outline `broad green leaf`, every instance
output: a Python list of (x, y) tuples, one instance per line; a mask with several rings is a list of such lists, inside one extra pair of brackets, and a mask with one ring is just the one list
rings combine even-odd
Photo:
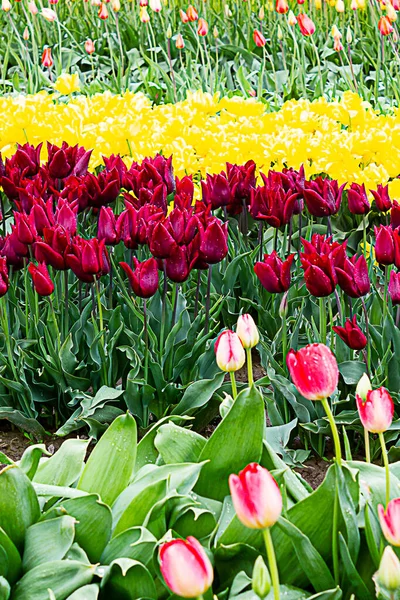
[[(377, 505), (381, 504), (385, 505), (386, 501), (385, 496), (385, 469), (372, 463), (366, 463), (359, 461), (351, 461), (347, 463), (350, 468), (355, 469), (359, 472), (359, 477), (361, 492), (367, 501), (369, 501), (374, 510), (377, 511)], [(391, 499), (395, 498), (400, 496), (400, 481), (392, 471), (390, 471), (390, 487)]]
[(78, 489), (99, 494), (103, 502), (111, 506), (114, 501), (130, 482), (134, 471), (137, 443), (137, 429), (135, 419), (129, 414), (117, 417), (96, 445), (85, 466), (78, 483)]
[(341, 600), (343, 594), (342, 590), (338, 587), (337, 588), (321, 592), (309, 597), (308, 600)]
[(192, 415), (197, 409), (202, 407), (210, 400), (213, 395), (221, 386), (224, 380), (225, 373), (221, 372), (215, 375), (213, 379), (202, 379), (191, 384), (186, 390), (181, 400), (171, 413), (173, 414)]
[(229, 492), (228, 479), (230, 474), (238, 472), (251, 462), (259, 462), (262, 453), (263, 437), (265, 422), (264, 401), (258, 390), (254, 387), (243, 390), (237, 397), (231, 409), (215, 430), (204, 447), (199, 457), (199, 461), (210, 461), (202, 468), (195, 490), (200, 495), (218, 500), (222, 500)]
[(78, 478), (81, 472), (84, 462), (89, 440), (77, 439), (67, 439), (60, 447), (54, 455), (50, 458), (41, 460), (39, 466), (33, 479), (34, 482), (42, 484), (70, 487)]
[(22, 563), (20, 555), (16, 547), (9, 537), (1, 527), (0, 530), (0, 576), (4, 576), (12, 585), (18, 579), (22, 570)]
[(186, 428), (180, 427), (171, 422), (160, 426), (155, 437), (154, 444), (166, 464), (193, 462), (197, 461), (206, 443), (206, 439), (195, 432)]
[(91, 564), (91, 562), (88, 557), (84, 550), (75, 542), (68, 551), (64, 558), (66, 560), (73, 560), (81, 562), (85, 564)]
[(16, 585), (13, 592), (13, 600), (47, 600), (46, 590), (52, 590), (57, 600), (63, 600), (79, 588), (90, 583), (92, 579), (95, 567), (91, 565), (86, 565), (80, 562), (74, 561), (63, 561), (59, 560), (42, 564), (26, 573)]
[(2, 576), (0, 576), (0, 600), (8, 600), (10, 596), (11, 590), (11, 588), (9, 582)]
[(151, 560), (157, 540), (148, 530), (142, 527), (134, 527), (124, 531), (112, 539), (108, 544), (104, 550), (100, 560), (102, 564), (109, 564), (114, 560), (118, 558), (128, 558), (136, 560), (146, 565)]
[(149, 485), (143, 489), (135, 496), (133, 498), (121, 515), (117, 519), (113, 509), (113, 516), (114, 526), (113, 537), (129, 528), (142, 525), (144, 522), (147, 515), (154, 505), (166, 496), (167, 490), (167, 480), (165, 479)]
[(335, 583), (329, 569), (321, 556), (311, 543), (309, 539), (294, 525), (282, 517), (277, 524), (290, 538), (293, 544), (293, 548), (306, 575), (316, 591), (323, 591), (334, 586)]
[(134, 600), (140, 598), (144, 598), (157, 599), (157, 594), (155, 584), (151, 575), (147, 568), (139, 562), (128, 558), (122, 558), (113, 561), (106, 571), (101, 583), (101, 589), (102, 593), (107, 600)]
[(42, 497), (49, 498), (53, 497), (58, 498), (74, 498), (83, 497), (88, 495), (88, 493), (74, 488), (62, 486), (50, 485), (38, 483), (33, 482), (33, 486), (36, 492), (37, 496)]
[(25, 543), (23, 557), (23, 570), (26, 572), (43, 563), (62, 559), (71, 547), (74, 540), (75, 532), (75, 519), (70, 516), (66, 515), (60, 517), (39, 522), (28, 528), (26, 532)]
[(45, 444), (39, 444), (30, 446), (25, 450), (19, 462), (19, 466), (26, 474), (30, 480), (32, 480), (37, 470), (41, 456), (44, 454), (48, 456), (52, 456), (46, 449)]
[(74, 592), (65, 600), (97, 600), (99, 593), (100, 589), (97, 584), (88, 584), (90, 585), (85, 585)]
[(341, 562), (350, 582), (352, 591), (356, 596), (357, 600), (371, 600), (371, 594), (364, 582), (358, 573), (356, 568), (352, 560), (350, 553), (343, 535), (339, 531), (339, 545), (341, 558)]
[(37, 496), (30, 480), (20, 468), (16, 466), (11, 465), (4, 468), (0, 473), (0, 526), (13, 542), (19, 551), (22, 549), (27, 528), (38, 520), (40, 515), (40, 510)]

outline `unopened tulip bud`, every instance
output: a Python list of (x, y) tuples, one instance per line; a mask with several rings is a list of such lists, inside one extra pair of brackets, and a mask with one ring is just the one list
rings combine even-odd
[(356, 11), (358, 9), (358, 5), (357, 0), (351, 0), (351, 4), (350, 6), (353, 11)]
[(395, 22), (397, 19), (397, 13), (395, 9), (393, 7), (391, 3), (388, 3), (386, 7), (386, 14), (387, 16), (391, 22)]
[(397, 498), (390, 501), (387, 506), (386, 511), (382, 505), (378, 505), (378, 511), (379, 519), (382, 531), (387, 541), (394, 546), (400, 547), (400, 498)]
[(277, 522), (282, 512), (282, 497), (278, 484), (268, 470), (256, 463), (251, 463), (237, 475), (232, 473), (229, 478), (229, 485), (233, 503), (237, 517), (247, 527), (253, 529), (262, 529), (269, 528)]
[(52, 58), (51, 49), (50, 47), (46, 48), (45, 49), (42, 56), (42, 65), (47, 68), (51, 68), (52, 67), (54, 63)]
[(242, 343), (238, 335), (234, 331), (228, 330), (221, 333), (216, 341), (214, 349), (218, 366), (222, 371), (229, 372), (234, 372), (242, 368), (246, 360), (245, 353)]
[(103, 3), (102, 3), (99, 10), (98, 15), (98, 16), (101, 20), (105, 20), (108, 19), (108, 11), (106, 5)]
[(386, 36), (393, 32), (393, 28), (391, 24), (390, 19), (386, 16), (382, 16), (379, 20), (378, 24), (378, 28), (380, 32), (383, 36)]
[(225, 16), (226, 18), (230, 18), (232, 15), (232, 13), (228, 5), (226, 4), (225, 3), (224, 10)]
[(392, 422), (394, 413), (394, 405), (393, 400), (388, 392), (385, 388), (382, 387), (377, 389), (368, 391), (366, 397), (365, 402), (360, 396), (356, 395), (357, 406), (361, 422), (365, 429), (372, 433), (383, 433), (389, 428)]
[(254, 564), (252, 576), (252, 589), (257, 596), (262, 600), (267, 597), (271, 589), (271, 581), (269, 571), (264, 561), (262, 556), (260, 555), (256, 560)]
[(364, 373), (360, 379), (357, 385), (356, 390), (356, 395), (360, 396), (360, 398), (364, 401), (366, 400), (368, 392), (373, 389), (372, 388), (371, 381), (366, 373)]
[(342, 44), (340, 40), (341, 39), (337, 37), (335, 38), (334, 39), (334, 43), (333, 47), (336, 52), (340, 52), (344, 49)]
[(293, 12), (294, 11), (290, 11), (288, 15), (288, 24), (289, 26), (293, 26), (297, 24), (297, 19)]
[(352, 33), (350, 27), (348, 27), (346, 33), (346, 40), (347, 44), (351, 44), (353, 40)]
[(35, 16), (36, 15), (38, 14), (38, 9), (35, 3), (36, 2), (30, 1), (32, 2), (28, 2), (28, 9), (31, 14)]
[(168, 25), (167, 32), (166, 30), (166, 35), (167, 39), (171, 39), (172, 35), (172, 30), (171, 25)]
[(336, 25), (333, 25), (330, 32), (332, 37), (334, 38), (338, 37), (339, 38), (343, 37), (342, 36), (339, 30)]
[(179, 33), (177, 36), (175, 45), (177, 49), (182, 49), (186, 46), (185, 45), (182, 35)]
[(43, 18), (49, 22), (53, 22), (57, 19), (57, 15), (55, 11), (49, 8), (43, 8), (41, 12)]
[[(188, 22), (189, 20), (189, 19), (186, 13), (181, 9), (180, 8), (180, 12), (179, 10), (181, 20), (184, 24)], [(147, 0), (146, 1), (147, 3)]]
[(114, 12), (119, 12), (121, 8), (120, 1), (121, 0), (112, 0), (111, 5)]
[(192, 22), (196, 21), (198, 18), (198, 14), (195, 8), (191, 5), (190, 4), (186, 12), (187, 16), (189, 21)]
[[(379, 594), (383, 592), (398, 592), (400, 588), (400, 560), (390, 546), (387, 546), (383, 553), (378, 572), (375, 574), (374, 579), (377, 590), (377, 596), (381, 597)], [(395, 598), (392, 594), (389, 596)]]
[(248, 314), (244, 314), (239, 316), (237, 323), (236, 332), (242, 344), (245, 349), (249, 349), (254, 347), (258, 344), (260, 339), (258, 330), (252, 317)]
[(154, 11), (155, 12), (161, 12), (162, 8), (161, 1), (159, 0), (149, 0), (149, 3), (150, 9)]
[(146, 6), (142, 6), (140, 9), (140, 19), (142, 23), (147, 23), (150, 21), (150, 17), (148, 12)]
[(287, 315), (288, 309), (288, 291), (286, 291), (283, 295), (280, 303), (279, 310), (279, 315), (282, 319), (283, 318)]
[(279, 25), (278, 24), (277, 33), (277, 37), (280, 42), (283, 38), (283, 34), (281, 29)]
[(95, 48), (94, 43), (91, 39), (87, 39), (85, 43), (85, 51), (90, 55), (94, 53), (95, 52)]
[(255, 29), (253, 33), (253, 40), (257, 47), (264, 47), (266, 44), (266, 40), (262, 33), (259, 30)]
[(167, 585), (173, 593), (184, 598), (197, 598), (201, 596), (211, 587), (213, 580), (213, 569), (209, 559), (204, 549), (198, 540), (190, 536), (186, 540), (180, 539), (175, 539), (161, 545), (159, 553), (160, 569), (165, 581)]
[(2, 10), (5, 12), (9, 12), (11, 9), (11, 4), (9, 0), (2, 0)]
[(198, 27), (197, 32), (199, 36), (203, 37), (207, 35), (208, 31), (208, 24), (206, 20), (202, 18), (201, 17), (198, 21)]
[(227, 394), (224, 391), (224, 398), (220, 405), (219, 410), (221, 417), (221, 418), (225, 418), (228, 413), (232, 407), (234, 403), (234, 400), (231, 395)]
[(343, 13), (345, 10), (345, 5), (343, 0), (337, 0), (335, 7), (336, 11), (339, 13)]
[(219, 36), (219, 33), (217, 28), (218, 27), (214, 26), (213, 31), (213, 36), (216, 40)]
[(25, 41), (29, 40), (29, 31), (27, 27), (25, 27), (23, 34), (23, 38)]
[(260, 21), (264, 20), (265, 15), (265, 11), (263, 6), (260, 7), (262, 8), (260, 8), (258, 17)]
[(339, 372), (337, 362), (335, 357), (331, 351), (325, 344), (315, 343), (302, 348), (296, 352), (291, 348), (287, 356), (287, 365), (294, 384), (301, 395), (310, 400), (322, 400), (332, 395), (338, 384)]

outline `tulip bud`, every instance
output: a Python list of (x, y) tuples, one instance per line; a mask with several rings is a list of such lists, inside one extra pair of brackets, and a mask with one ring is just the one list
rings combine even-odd
[(224, 9), (224, 13), (226, 18), (228, 18), (232, 17), (232, 13), (228, 5), (226, 4), (225, 3)]
[(198, 18), (198, 14), (195, 8), (191, 5), (190, 4), (186, 12), (187, 16), (189, 21), (193, 22), (197, 20)]
[(350, 28), (351, 27), (347, 27), (346, 36), (346, 40), (347, 44), (351, 44), (353, 40), (352, 33), (352, 32)]
[(99, 10), (98, 15), (98, 16), (101, 20), (105, 20), (108, 19), (108, 11), (106, 5), (103, 3), (102, 3)]
[(333, 38), (337, 38), (336, 37), (340, 38), (342, 37), (340, 32), (336, 25), (333, 25), (331, 29), (331, 33), (330, 33)]
[(257, 596), (262, 600), (267, 597), (271, 589), (271, 581), (269, 572), (267, 567), (261, 555), (259, 555), (254, 564), (252, 576), (252, 589)]
[(365, 429), (372, 433), (383, 433), (389, 428), (392, 422), (394, 413), (394, 404), (392, 398), (385, 388), (382, 387), (375, 390), (368, 390), (365, 401), (361, 397), (356, 395), (356, 401), (361, 423)]
[(297, 24), (297, 19), (294, 14), (293, 11), (290, 11), (288, 15), (288, 24), (289, 26), (293, 26)]
[(5, 12), (9, 12), (11, 9), (11, 4), (9, 0), (2, 0), (2, 10)]
[(372, 388), (372, 386), (369, 378), (367, 374), (365, 372), (360, 379), (357, 385), (356, 390), (356, 395), (357, 395), (364, 401), (366, 400), (367, 394)]
[(148, 298), (153, 296), (157, 292), (158, 288), (159, 280), (157, 262), (153, 257), (141, 263), (135, 258), (134, 259), (135, 271), (133, 271), (127, 263), (123, 262), (119, 263), (127, 275), (131, 286), (135, 294), (143, 298)]
[(245, 349), (249, 349), (254, 347), (258, 344), (260, 339), (258, 330), (252, 317), (248, 314), (244, 314), (239, 316), (237, 323), (236, 332), (242, 344)]
[(253, 529), (264, 529), (270, 527), (276, 523), (280, 516), (282, 511), (282, 497), (278, 484), (268, 470), (255, 463), (251, 463), (237, 475), (233, 474), (229, 476), (229, 485), (233, 503), (237, 516), (242, 523), (247, 527)]
[(161, 12), (162, 8), (161, 1), (159, 0), (149, 0), (149, 5), (152, 11), (153, 10), (155, 12)]
[(84, 46), (85, 47), (85, 51), (90, 55), (94, 53), (95, 52), (95, 48), (94, 43), (91, 39), (87, 39)]
[(175, 45), (177, 49), (182, 49), (186, 46), (185, 45), (182, 35), (179, 33), (177, 36)]
[(29, 31), (27, 27), (25, 27), (23, 34), (23, 38), (26, 42), (27, 41), (29, 40)]
[(289, 8), (289, 6), (287, 0), (276, 0), (276, 4), (275, 8), (277, 13), (281, 14), (285, 14), (288, 12)]
[(47, 266), (43, 262), (36, 266), (31, 262), (28, 267), (28, 270), (32, 277), (33, 284), (36, 292), (41, 296), (46, 296), (50, 295), (54, 290), (54, 284), (51, 279), (48, 272)]
[(286, 291), (283, 295), (280, 303), (279, 310), (279, 315), (282, 319), (287, 315), (288, 309), (288, 291)]
[(179, 10), (181, 20), (184, 24), (188, 22), (189, 20), (189, 19), (186, 13), (181, 9), (180, 8), (180, 12)]
[(196, 598), (203, 595), (210, 587), (213, 581), (213, 569), (209, 559), (204, 549), (198, 540), (190, 536), (186, 540), (180, 539), (175, 539), (161, 545), (159, 553), (160, 569), (167, 585), (173, 593), (184, 598)]
[(335, 5), (335, 10), (339, 13), (343, 13), (345, 10), (345, 5), (343, 0), (337, 0), (336, 4)]
[(140, 21), (143, 23), (147, 23), (150, 21), (150, 17), (148, 12), (146, 6), (142, 6), (140, 9)]
[(169, 24), (167, 29), (166, 34), (167, 39), (171, 39), (172, 35), (172, 29), (170, 24)]
[(227, 394), (224, 391), (224, 398), (220, 405), (219, 410), (222, 419), (225, 418), (228, 413), (232, 407), (234, 403), (234, 400), (231, 395)]
[(283, 34), (280, 26), (278, 24), (277, 33), (277, 37), (280, 42), (283, 38)]
[(378, 506), (378, 511), (379, 519), (383, 534), (388, 542), (394, 546), (400, 547), (400, 498), (396, 498), (389, 502), (386, 509), (381, 505)]
[(31, 14), (35, 16), (36, 15), (38, 14), (38, 9), (35, 3), (36, 2), (31, 1), (29, 2), (28, 3), (28, 9)]
[(391, 22), (395, 22), (397, 19), (397, 13), (390, 2), (386, 5), (386, 14), (387, 16)]
[(112, 0), (111, 5), (114, 12), (119, 12), (121, 8), (120, 1), (121, 0)]
[(49, 22), (53, 22), (57, 19), (57, 15), (55, 11), (49, 8), (43, 8), (41, 12), (42, 16)]
[(216, 360), (219, 368), (223, 371), (228, 372), (233, 372), (238, 370), (244, 365), (246, 358), (244, 349), (241, 341), (238, 335), (234, 331), (228, 330), (221, 333), (217, 339), (214, 348), (216, 356)]
[(358, 5), (357, 0), (351, 0), (351, 9), (354, 11), (358, 9)]
[(331, 351), (326, 345), (315, 343), (306, 346), (296, 352), (291, 348), (287, 356), (287, 365), (294, 384), (301, 395), (310, 400), (321, 400), (332, 395), (338, 384), (339, 373), (336, 359)]
[[(398, 592), (400, 588), (400, 560), (390, 546), (387, 546), (384, 551), (381, 560), (378, 572), (374, 576), (377, 593), (377, 597), (382, 597), (379, 595), (383, 592)], [(391, 593), (390, 598), (394, 597)]]
[(264, 47), (266, 44), (266, 40), (262, 33), (258, 30), (256, 28), (253, 32), (253, 40), (257, 47)]
[(47, 68), (51, 68), (53, 65), (54, 64), (51, 53), (51, 48), (49, 47), (43, 51), (42, 60), (42, 65)]
[(219, 33), (217, 28), (218, 27), (214, 26), (213, 31), (213, 36), (216, 40), (219, 36)]
[(378, 28), (380, 32), (383, 36), (386, 36), (393, 32), (393, 27), (391, 24), (390, 19), (386, 16), (382, 16), (379, 20), (378, 24)]
[(297, 22), (298, 22), (301, 33), (305, 36), (310, 36), (314, 34), (315, 30), (315, 25), (313, 21), (304, 13), (300, 13), (297, 17)]
[(199, 36), (203, 37), (207, 35), (208, 31), (208, 24), (206, 20), (202, 18), (201, 17), (198, 21), (198, 27), (197, 32)]
[(260, 21), (264, 20), (265, 15), (265, 11), (263, 6), (260, 7), (262, 8), (260, 8), (258, 17)]

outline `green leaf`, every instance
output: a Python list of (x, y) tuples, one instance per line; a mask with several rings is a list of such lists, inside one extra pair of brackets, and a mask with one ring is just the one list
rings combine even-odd
[(117, 418), (111, 425), (96, 445), (85, 466), (78, 483), (78, 489), (99, 494), (103, 502), (111, 506), (114, 501), (129, 483), (133, 475), (136, 457), (137, 443), (137, 429), (135, 419), (128, 413)]
[(86, 565), (80, 562), (74, 561), (64, 561), (60, 560), (46, 563), (39, 566), (26, 573), (16, 585), (13, 594), (13, 600), (46, 600), (47, 596), (45, 594), (47, 589), (52, 590), (56, 598), (61, 600), (66, 598), (76, 590), (91, 582), (95, 567), (91, 565)]
[(60, 517), (36, 523), (27, 529), (26, 533), (23, 557), (23, 570), (26, 572), (41, 564), (48, 562), (63, 559), (73, 543), (75, 534), (75, 519), (70, 516), (66, 515)]
[(341, 600), (343, 594), (342, 590), (338, 587), (337, 588), (329, 590), (324, 591), (309, 597), (308, 600)]
[(0, 576), (0, 600), (8, 600), (10, 596), (11, 590), (10, 584), (9, 583), (4, 577)]
[(19, 466), (26, 474), (30, 480), (32, 480), (37, 470), (39, 463), (39, 461), (43, 454), (50, 456), (52, 455), (46, 450), (45, 444), (39, 444), (30, 446), (25, 450), (19, 462)]
[(90, 584), (82, 587), (77, 590), (70, 595), (66, 600), (97, 600), (99, 593), (100, 589), (97, 584)]
[(207, 440), (195, 432), (188, 429), (180, 427), (171, 422), (160, 426), (155, 437), (154, 444), (161, 456), (164, 462), (168, 464), (190, 462), (197, 462)]
[(33, 480), (36, 483), (59, 486), (70, 486), (76, 481), (80, 474), (83, 466), (89, 440), (77, 439), (69, 439), (64, 442), (53, 456), (48, 459), (43, 459), (40, 463)]
[(319, 553), (314, 547), (307, 536), (302, 533), (298, 528), (287, 520), (281, 517), (277, 524), (289, 537), (293, 543), (293, 548), (306, 575), (316, 591), (319, 592), (334, 587), (335, 583), (330, 571), (325, 562)]
[(112, 539), (105, 548), (100, 560), (102, 564), (109, 564), (114, 560), (118, 558), (129, 558), (140, 562), (146, 565), (152, 559), (153, 553), (157, 540), (148, 530), (142, 527), (133, 527), (124, 531)]
[(357, 600), (371, 600), (371, 594), (358, 572), (354, 564), (345, 540), (342, 534), (339, 531), (339, 545), (343, 568), (346, 573), (351, 584), (351, 589), (356, 596)]
[(12, 584), (17, 581), (22, 570), (22, 563), (20, 555), (16, 547), (12, 541), (2, 528), (0, 528), (0, 576), (4, 576)]
[(38, 520), (40, 515), (40, 510), (38, 500), (34, 489), (29, 479), (19, 467), (11, 465), (4, 468), (0, 473), (0, 526), (16, 546), (18, 550), (22, 549), (27, 528)]
[(200, 495), (218, 500), (222, 500), (229, 492), (228, 479), (230, 474), (238, 472), (251, 462), (259, 462), (262, 452), (263, 437), (265, 422), (264, 404), (262, 396), (254, 386), (242, 391), (237, 397), (231, 409), (215, 430), (203, 449), (199, 457), (199, 461), (209, 461), (202, 469), (195, 491)]
[(213, 379), (206, 379), (194, 382), (187, 388), (181, 400), (171, 413), (173, 414), (192, 415), (196, 409), (203, 407), (210, 400), (213, 395), (221, 386), (224, 380), (225, 373), (221, 372), (215, 375)]
[[(166, 496), (167, 488), (167, 480), (163, 479), (147, 486), (138, 493), (131, 501), (121, 515), (117, 518), (118, 513), (113, 509), (114, 530), (113, 537), (129, 528), (142, 525), (147, 515), (156, 503)], [(119, 510), (120, 506), (118, 503), (117, 507)]]
[(107, 600), (134, 600), (138, 598), (144, 598), (157, 599), (157, 594), (155, 584), (151, 575), (147, 568), (139, 562), (128, 558), (121, 558), (112, 562), (106, 571), (101, 583), (101, 587), (102, 593)]
[(366, 371), (366, 367), (364, 363), (359, 361), (347, 361), (339, 364), (339, 370), (344, 380), (347, 385), (356, 385), (362, 376)]

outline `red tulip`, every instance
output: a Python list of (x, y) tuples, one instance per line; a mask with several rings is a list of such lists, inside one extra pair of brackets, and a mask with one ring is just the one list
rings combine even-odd
[(234, 372), (240, 369), (245, 364), (245, 352), (241, 341), (238, 335), (234, 332), (230, 330), (226, 330), (221, 333), (217, 339), (214, 348), (216, 356), (216, 360), (219, 368), (223, 371), (228, 372)]
[(394, 413), (394, 404), (392, 398), (385, 388), (382, 387), (375, 390), (369, 390), (367, 393), (365, 402), (357, 393), (356, 398), (357, 406), (361, 422), (365, 429), (372, 433), (383, 433), (389, 428), (392, 422)]
[(45, 228), (43, 232), (44, 237), (44, 241), (37, 241), (34, 246), (35, 257), (38, 262), (44, 262), (57, 270), (65, 270), (68, 268), (65, 259), (70, 247), (71, 239), (69, 232), (59, 225), (49, 228)]
[(180, 597), (189, 598), (196, 598), (201, 596), (211, 587), (213, 580), (213, 569), (209, 559), (201, 544), (193, 537), (189, 536), (186, 540), (180, 539), (175, 539), (161, 545), (159, 553), (160, 569), (167, 585), (173, 593)]
[(175, 249), (177, 245), (173, 237), (166, 227), (164, 223), (159, 222), (155, 226), (153, 230), (151, 235), (149, 248), (151, 253), (157, 258), (166, 258), (170, 256)]
[(113, 208), (102, 206), (100, 210), (98, 222), (98, 229), (97, 236), (99, 240), (104, 240), (106, 245), (116, 245), (119, 241), (119, 236), (116, 227), (116, 218), (112, 209)]
[(200, 252), (203, 260), (210, 264), (214, 264), (223, 260), (228, 253), (227, 238), (228, 234), (227, 223), (221, 225), (219, 221), (214, 221), (206, 227), (205, 232), (200, 228)]
[(292, 348), (287, 355), (287, 365), (294, 384), (301, 395), (310, 400), (321, 400), (332, 395), (338, 384), (339, 373), (336, 359), (330, 349), (323, 344), (315, 344), (308, 345), (296, 352)]
[(46, 166), (51, 177), (55, 179), (63, 179), (70, 175), (81, 176), (85, 175), (87, 172), (88, 166), (92, 151), (87, 151), (82, 147), (77, 146), (79, 145), (70, 146), (65, 142), (63, 142), (61, 147), (48, 143), (47, 142), (48, 159)]
[(211, 204), (213, 210), (220, 207), (229, 205), (232, 201), (231, 188), (224, 172), (223, 174), (211, 175), (207, 174), (207, 178), (206, 181), (201, 181), (202, 193), (202, 200), (207, 205)]
[(8, 271), (7, 262), (6, 258), (2, 257), (0, 257), (0, 297), (4, 296), (7, 293), (9, 284)]
[(199, 36), (203, 37), (207, 35), (208, 31), (208, 24), (206, 20), (202, 18), (201, 17), (198, 21), (198, 27), (197, 32)]
[(72, 241), (71, 246), (66, 257), (67, 266), (71, 269), (80, 280), (88, 283), (94, 281), (94, 278), (98, 278), (108, 273), (110, 268), (109, 264), (108, 255), (105, 246), (104, 240), (99, 241), (95, 238), (86, 240), (79, 236), (75, 236)]
[(364, 184), (360, 185), (355, 183), (352, 183), (347, 193), (348, 205), (349, 209), (352, 214), (367, 214), (370, 210), (370, 204), (366, 192)]
[(198, 14), (195, 8), (191, 5), (190, 4), (186, 12), (187, 17), (189, 21), (193, 22), (197, 20), (198, 18)]
[(390, 274), (390, 278), (389, 282), (388, 291), (392, 301), (393, 305), (400, 305), (400, 273), (392, 270)]
[(297, 17), (297, 21), (299, 25), (301, 33), (305, 36), (311, 36), (315, 31), (315, 25), (313, 21), (304, 13), (300, 13)]
[(46, 296), (51, 295), (54, 290), (54, 284), (51, 279), (49, 275), (47, 267), (44, 263), (39, 263), (36, 267), (33, 263), (29, 263), (28, 270), (32, 277), (34, 287), (36, 292), (41, 296)]
[(296, 203), (298, 199), (298, 193), (292, 189), (285, 190), (280, 182), (280, 178), (276, 178), (276, 173), (273, 178), (264, 179), (266, 185), (251, 190), (250, 207), (250, 212), (254, 219), (264, 220), (270, 225), (277, 228), (282, 226), (288, 224), (295, 210)]
[(386, 212), (392, 207), (392, 202), (389, 196), (388, 189), (388, 185), (384, 186), (383, 187), (380, 183), (376, 191), (370, 190), (375, 200), (378, 209), (382, 212)]
[(391, 227), (387, 226), (380, 225), (379, 228), (375, 227), (375, 256), (378, 263), (384, 265), (392, 265), (395, 261), (395, 247), (393, 235), (393, 231)]
[(280, 14), (286, 14), (288, 11), (289, 10), (289, 6), (287, 0), (276, 0), (276, 12)]
[(398, 200), (393, 200), (393, 202), (390, 213), (390, 222), (393, 229), (397, 229), (400, 225), (400, 206), (399, 202), (396, 201)]
[(37, 238), (37, 233), (33, 219), (24, 213), (19, 213), (15, 212), (14, 214), (16, 229), (15, 227), (16, 234), (21, 243), (28, 245), (31, 245)]
[(289, 289), (291, 280), (290, 271), (292, 263), (294, 259), (294, 254), (289, 255), (287, 259), (283, 262), (277, 255), (276, 251), (273, 251), (270, 255), (266, 254), (264, 256), (264, 262), (257, 262), (254, 267), (254, 270), (263, 287), (270, 293), (279, 293), (287, 291)]
[(345, 343), (350, 349), (357, 350), (361, 350), (365, 348), (367, 344), (367, 339), (366, 337), (357, 324), (357, 319), (355, 314), (352, 319), (347, 319), (344, 327), (339, 326), (335, 326), (332, 328), (335, 332)]
[(308, 251), (309, 243), (302, 240), (303, 246), (305, 244), (307, 252), (300, 253), (301, 264), (304, 271), (304, 276), (307, 289), (313, 295), (317, 297), (325, 297), (333, 293), (337, 283), (337, 277), (332, 256), (332, 252), (325, 253), (325, 247), (323, 252), (318, 253), (317, 249), (312, 253)]
[(307, 208), (311, 215), (319, 217), (329, 216), (337, 213), (340, 207), (343, 191), (345, 184), (339, 187), (336, 180), (330, 180), (327, 178), (318, 177), (314, 180), (306, 182), (303, 192), (304, 198)]
[(258, 30), (256, 28), (253, 32), (253, 40), (257, 47), (264, 47), (266, 44), (266, 40), (262, 33)]
[(98, 17), (103, 20), (106, 20), (108, 17), (108, 13), (106, 5), (102, 3), (99, 9), (98, 13)]
[(51, 49), (52, 48), (48, 47), (44, 49), (42, 56), (42, 65), (47, 68), (51, 68), (53, 66), (54, 62), (52, 58)]
[(125, 262), (120, 262), (121, 266), (127, 275), (131, 286), (136, 295), (143, 298), (148, 298), (154, 295), (158, 289), (159, 280), (157, 262), (153, 257), (141, 263), (135, 258), (134, 259), (135, 270), (133, 271), (129, 265)]
[(370, 282), (368, 272), (368, 267), (364, 255), (357, 257), (355, 254), (350, 260), (346, 254), (346, 242), (333, 251), (333, 259), (336, 273), (339, 285), (347, 295), (353, 298), (357, 298), (366, 295), (370, 290)]
[(400, 547), (400, 498), (396, 498), (389, 502), (386, 509), (381, 505), (378, 506), (378, 512), (380, 524), (384, 535), (387, 541), (394, 546)]
[(56, 224), (60, 225), (72, 235), (75, 235), (77, 228), (77, 219), (78, 205), (76, 201), (73, 205), (60, 197), (55, 215), (55, 220)]
[(387, 16), (382, 16), (379, 20), (378, 24), (378, 28), (380, 32), (383, 36), (386, 36), (393, 32), (394, 30), (390, 20)]
[(282, 511), (282, 496), (278, 485), (273, 477), (268, 470), (255, 463), (251, 463), (237, 475), (232, 474), (229, 478), (229, 485), (233, 503), (236, 513), (240, 521), (247, 527), (253, 529), (263, 529), (273, 526), (278, 520)]

